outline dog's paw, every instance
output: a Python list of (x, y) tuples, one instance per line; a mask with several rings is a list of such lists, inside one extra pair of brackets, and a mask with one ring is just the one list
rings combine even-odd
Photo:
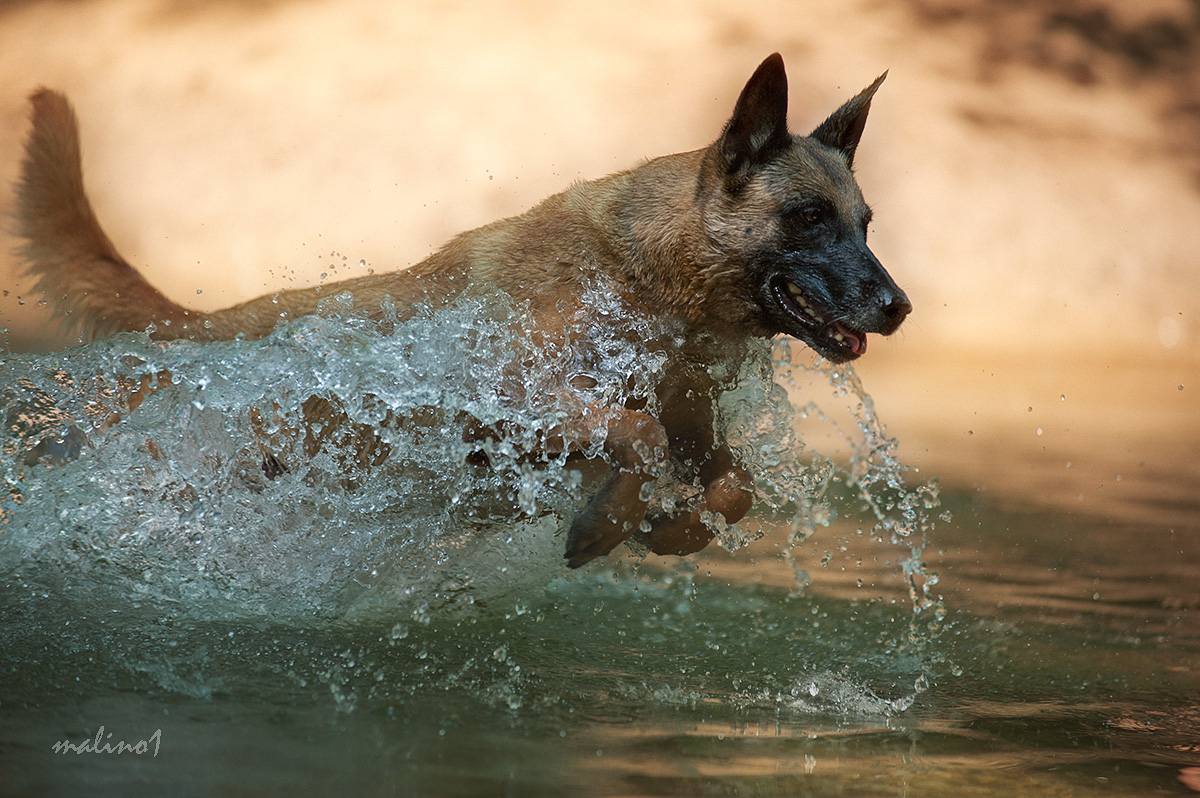
[(700, 512), (695, 510), (674, 516), (663, 517), (655, 520), (649, 532), (640, 534), (637, 538), (654, 553), (660, 555), (690, 555), (703, 549), (715, 538), (715, 532), (706, 525)]
[(569, 567), (573, 569), (581, 567), (592, 560), (608, 553), (629, 536), (630, 530), (624, 529), (624, 525), (607, 514), (590, 506), (579, 514), (572, 523), (567, 536), (567, 544), (564, 556)]
[(639, 535), (638, 539), (656, 554), (687, 555), (703, 550), (714, 538), (723, 525), (737, 522), (746, 515), (753, 503), (753, 477), (744, 469), (733, 467), (709, 484), (699, 505), (696, 509), (673, 516), (662, 517), (654, 521), (649, 532)]
[(565, 557), (570, 568), (578, 568), (595, 558), (608, 553), (635, 532), (645, 515), (647, 504), (642, 495), (643, 486), (652, 478), (644, 474), (615, 469), (583, 510), (575, 518), (568, 533)]

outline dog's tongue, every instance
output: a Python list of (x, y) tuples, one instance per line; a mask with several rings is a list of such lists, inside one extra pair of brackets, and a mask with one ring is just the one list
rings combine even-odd
[(846, 344), (848, 344), (852, 352), (856, 356), (860, 356), (865, 352), (867, 347), (866, 334), (858, 331), (852, 330), (839, 322), (834, 321), (832, 325), (833, 332), (842, 336)]

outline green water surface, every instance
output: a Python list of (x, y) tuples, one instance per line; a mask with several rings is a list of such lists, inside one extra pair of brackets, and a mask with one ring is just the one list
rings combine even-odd
[[(860, 534), (851, 519), (822, 530), (785, 560), (773, 535), (740, 552), (713, 552), (688, 564), (610, 563), (463, 612), (406, 614), (391, 624), (197, 624), (115, 611), (63, 620), (53, 597), (7, 596), (0, 666), (0, 795), (890, 795), (937, 796), (1191, 794), (1200, 790), (1200, 547), (1194, 527), (1126, 523), (985, 505), (960, 494), (942, 498), (955, 519), (936, 530), (927, 556), (946, 615), (914, 613), (897, 564), (907, 550)], [(158, 731), (158, 751), (55, 753), (55, 742), (138, 743)], [(811, 583), (798, 592), (795, 564), (806, 570)]]

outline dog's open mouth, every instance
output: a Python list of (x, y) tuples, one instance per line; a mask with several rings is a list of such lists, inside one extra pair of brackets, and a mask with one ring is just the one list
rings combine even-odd
[(808, 335), (804, 337), (819, 353), (828, 358), (839, 362), (854, 359), (865, 353), (867, 344), (866, 332), (848, 327), (839, 320), (829, 318), (829, 313), (805, 296), (799, 287), (784, 278), (780, 277), (772, 282), (773, 292), (780, 306)]

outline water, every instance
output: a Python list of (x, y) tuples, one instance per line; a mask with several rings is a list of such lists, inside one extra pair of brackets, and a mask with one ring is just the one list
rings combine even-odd
[[(523, 309), (486, 307), (468, 297), (457, 306), (379, 328), (336, 316), (302, 320), (259, 342), (159, 345), (128, 335), (58, 354), (5, 358), (3, 463), (7, 493), (0, 505), (0, 793), (9, 794), (416, 794), (420, 795), (719, 794), (1049, 795), (1186, 793), (1200, 766), (1200, 629), (1194, 574), (1196, 528), (1098, 521), (990, 506), (904, 468), (872, 402), (850, 369), (812, 366), (786, 343), (752, 351), (720, 413), (730, 443), (758, 476), (759, 509), (697, 558), (657, 558), (626, 550), (574, 573), (562, 565), (562, 531), (595, 480), (562, 457), (532, 455), (532, 441), (564, 412), (544, 388), (553, 374), (510, 368), (525, 346)], [(660, 361), (613, 339), (592, 373), (598, 395), (650, 397)], [(316, 393), (335, 403), (352, 423), (305, 441), (298, 419), (330, 419), (307, 401)], [(663, 507), (687, 499), (690, 487), (666, 479), (652, 500)], [(462, 435), (465, 416), (506, 430), (484, 441)], [(104, 752), (157, 736), (157, 753)], [(263, 439), (287, 470), (266, 478)], [(54, 753), (60, 741), (103, 747), (101, 753)], [(377, 465), (380, 439), (392, 456)]]

